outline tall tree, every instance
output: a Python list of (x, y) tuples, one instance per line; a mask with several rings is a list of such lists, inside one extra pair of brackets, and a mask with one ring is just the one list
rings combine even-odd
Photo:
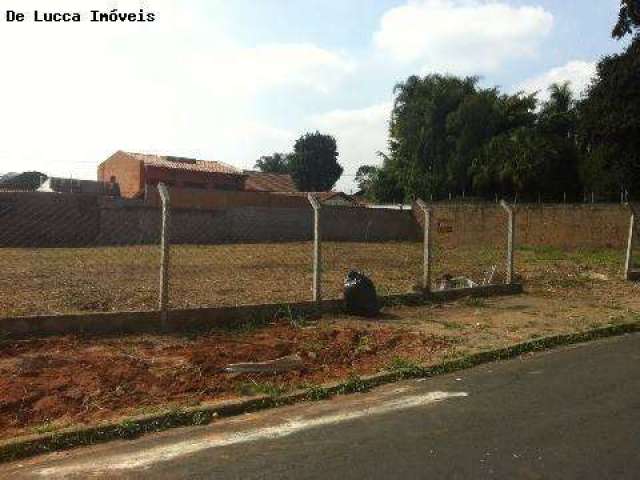
[(333, 187), (343, 173), (343, 168), (338, 162), (338, 152), (335, 137), (317, 132), (303, 134), (295, 143), (294, 152), (289, 158), (290, 173), (299, 190), (308, 192), (317, 191), (328, 191)]
[(587, 189), (612, 196), (623, 190), (629, 190), (636, 198), (640, 192), (640, 100), (640, 36), (636, 36), (624, 52), (605, 57), (597, 64), (597, 75), (588, 88), (586, 97), (580, 102), (578, 110), (579, 120), (578, 138), (585, 157), (580, 169)]
[(366, 195), (370, 192), (371, 188), (375, 181), (375, 178), (379, 171), (378, 167), (373, 166), (369, 165), (363, 165), (358, 168), (355, 177), (355, 182), (362, 193)]
[(442, 195), (449, 187), (447, 168), (454, 147), (447, 135), (447, 117), (458, 108), (466, 96), (475, 92), (478, 79), (474, 77), (462, 78), (434, 74), (423, 77), (413, 76), (394, 87), (395, 99), (390, 123), (389, 138), (390, 155), (387, 168), (392, 169), (407, 200), (420, 196), (427, 198), (432, 195)]
[(640, 28), (640, 0), (621, 0), (621, 3), (618, 20), (612, 32), (612, 37), (619, 39), (634, 32), (634, 30)]
[(261, 171), (267, 173), (276, 173), (280, 174), (289, 173), (290, 168), (289, 165), (289, 154), (278, 153), (274, 153), (269, 156), (263, 156), (258, 159), (254, 167), (257, 168)]

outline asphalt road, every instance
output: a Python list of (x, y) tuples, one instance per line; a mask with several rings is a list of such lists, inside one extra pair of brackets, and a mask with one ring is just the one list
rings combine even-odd
[(360, 479), (465, 478), (544, 479), (557, 478), (603, 479), (640, 478), (640, 335), (635, 334), (500, 362), (438, 378), (390, 385), (371, 392), (310, 404), (303, 404), (220, 421), (210, 426), (169, 431), (128, 442), (118, 442), (47, 456), (0, 467), (0, 478), (32, 478), (239, 479)]

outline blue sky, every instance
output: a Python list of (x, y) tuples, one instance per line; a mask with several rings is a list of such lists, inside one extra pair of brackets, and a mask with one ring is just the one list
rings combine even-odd
[[(4, 71), (0, 84), (5, 100), (0, 116), (0, 172), (36, 169), (55, 175), (94, 178), (97, 164), (118, 149), (221, 160), (241, 168), (251, 168), (260, 155), (289, 150), (297, 135), (317, 129), (336, 136), (346, 174), (353, 174), (359, 165), (377, 162), (375, 152), (386, 147), (386, 130), (394, 84), (413, 74), (436, 72), (481, 75), (483, 85), (498, 85), (508, 92), (543, 90), (553, 81), (570, 80), (578, 92), (584, 88), (600, 56), (621, 50), (624, 45), (609, 38), (617, 13), (617, 0), (564, 1), (556, 0), (226, 0), (63, 0), (56, 2), (57, 9), (86, 12), (90, 9), (155, 10), (159, 20), (153, 24), (101, 25), (86, 23), (75, 25), (8, 24), (0, 20), (0, 47)], [(52, 2), (44, 0), (3, 0), (1, 10), (12, 8), (26, 12), (50, 9)], [(345, 176), (337, 186), (347, 192), (353, 188), (352, 177)]]

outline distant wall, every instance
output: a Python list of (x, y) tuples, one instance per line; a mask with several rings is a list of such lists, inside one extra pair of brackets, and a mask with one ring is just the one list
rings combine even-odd
[[(103, 198), (92, 196), (69, 194), (24, 193), (0, 193), (0, 247), (68, 247), (98, 245), (98, 246), (159, 243), (162, 210), (139, 201)], [(278, 206), (250, 206), (227, 208), (173, 208), (171, 218), (171, 238), (176, 243), (222, 243), (243, 242), (247, 243), (312, 240), (313, 210), (305, 200), (304, 206), (298, 208)], [(322, 210), (322, 230), (324, 240), (349, 241), (382, 241), (419, 239), (418, 227), (410, 211), (396, 211), (324, 206)]]
[[(61, 247), (158, 243), (160, 231), (160, 208), (145, 205), (142, 201), (102, 198), (90, 195), (28, 192), (0, 192), (0, 247)], [(212, 243), (302, 241), (312, 240), (313, 209), (307, 205), (296, 207), (273, 205), (190, 209), (174, 208), (172, 212), (172, 239), (178, 243)], [(630, 212), (629, 207), (618, 204), (544, 205), (517, 205), (516, 240), (518, 244), (555, 246), (562, 248), (594, 248), (605, 247), (624, 248), (627, 240)], [(375, 209), (325, 206), (321, 210), (323, 239), (331, 241), (372, 241), (421, 240), (420, 227), (423, 217), (420, 211)], [(434, 241), (450, 246), (502, 242), (505, 238), (506, 214), (497, 204), (455, 204), (433, 203)]]
[(64, 246), (69, 245), (84, 246), (94, 244), (100, 230), (99, 197), (93, 195), (45, 193), (37, 192), (18, 192), (12, 193), (0, 192), (0, 246), (11, 247)]
[[(239, 191), (227, 190), (206, 191), (195, 189), (176, 189), (170, 188), (171, 205), (177, 208), (220, 209), (239, 207), (263, 207), (286, 208), (309, 208), (309, 203), (306, 197), (298, 195), (274, 194), (267, 192)], [(157, 189), (149, 189), (147, 196), (147, 203), (152, 206), (160, 206), (161, 202)]]
[[(523, 204), (516, 206), (516, 243), (524, 245), (541, 246), (545, 245), (561, 248), (625, 248), (629, 229), (630, 209), (626, 206), (618, 204)], [(433, 210), (434, 240), (448, 246), (478, 243), (493, 243), (503, 241), (505, 237), (506, 213), (498, 204), (458, 204), (436, 203), (431, 206)], [(421, 225), (423, 217), (414, 206), (414, 214)]]

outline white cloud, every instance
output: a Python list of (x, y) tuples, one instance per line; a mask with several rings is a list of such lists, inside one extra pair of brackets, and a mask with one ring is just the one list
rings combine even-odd
[[(177, 2), (166, 0), (92, 0), (91, 9), (135, 11), (142, 6), (157, 12), (158, 22), (131, 24), (39, 24), (29, 21), (20, 24), (0, 22), (0, 43), (3, 47), (3, 73), (0, 77), (0, 90), (4, 96), (0, 124), (3, 140), (0, 144), (0, 172), (36, 169), (55, 175), (94, 178), (97, 164), (117, 149), (159, 152), (223, 160), (241, 167), (249, 167), (260, 154), (289, 149), (294, 138), (288, 131), (269, 125), (256, 114), (256, 104), (278, 88), (286, 88), (287, 92), (326, 95), (354, 70), (354, 63), (343, 55), (309, 43), (241, 44), (227, 33), (216, 17), (200, 9), (206, 2)], [(28, 12), (36, 8), (51, 10), (50, 0), (22, 0), (7, 8)], [(78, 11), (88, 15), (86, 0), (69, 0), (64, 5), (65, 11)]]
[(554, 83), (561, 83), (569, 81), (573, 90), (577, 97), (584, 93), (591, 80), (596, 75), (596, 63), (574, 60), (562, 66), (554, 68), (540, 75), (526, 80), (515, 87), (513, 91), (523, 91), (528, 93), (539, 92), (538, 98), (543, 101), (549, 99), (548, 87)]
[(434, 71), (446, 71), (459, 74), (480, 74), (497, 70), (508, 61), (535, 55), (540, 42), (551, 30), (553, 23), (553, 16), (541, 7), (526, 6), (516, 7), (497, 1), (490, 2), (471, 0), (411, 0), (405, 5), (390, 9), (382, 17), (379, 29), (375, 34), (374, 41), (377, 48), (399, 63), (418, 64), (423, 68), (423, 73)]
[(360, 109), (344, 110), (336, 110), (313, 116), (310, 120), (310, 128), (317, 128), (336, 137), (339, 153), (339, 160), (345, 171), (345, 175), (338, 182), (336, 189), (348, 192), (356, 189), (353, 175), (362, 164), (377, 165), (380, 161), (376, 154), (378, 151), (387, 152), (388, 124), (392, 108), (392, 102), (384, 102)]
[(265, 90), (276, 87), (293, 87), (309, 89), (326, 94), (336, 87), (343, 78), (354, 71), (355, 64), (341, 55), (310, 44), (270, 44), (247, 48), (236, 46), (227, 46), (222, 50), (203, 52), (190, 57), (191, 69), (205, 82), (210, 85), (212, 91), (228, 95), (230, 91), (236, 94), (253, 95)]

